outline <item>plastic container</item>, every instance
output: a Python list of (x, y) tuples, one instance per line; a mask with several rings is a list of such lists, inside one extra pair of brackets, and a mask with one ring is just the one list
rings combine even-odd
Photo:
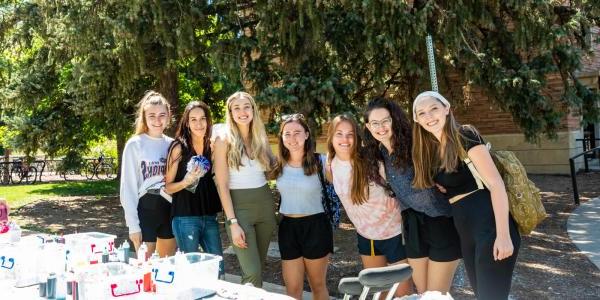
[(119, 262), (109, 262), (111, 263), (91, 265), (76, 270), (76, 275), (78, 299), (85, 300), (99, 300), (120, 298), (121, 299), (135, 299), (141, 296), (143, 281), (140, 270), (126, 264)]
[(211, 254), (194, 252), (194, 253), (179, 254), (174, 256), (158, 260), (157, 264), (152, 266), (152, 279), (156, 285), (156, 292), (160, 294), (168, 294), (180, 290), (195, 287), (201, 282), (218, 279), (219, 271), (219, 264), (222, 259), (221, 256)]
[(19, 242), (22, 233), (19, 225), (11, 221), (9, 222), (0, 222), (0, 244), (6, 244)]
[(4, 199), (0, 199), (0, 224), (4, 224), (8, 223), (9, 219), (8, 213), (9, 215), (9, 209), (8, 205), (5, 201), (1, 201)]
[(78, 233), (74, 234), (64, 235), (65, 242), (70, 249), (72, 245), (73, 246), (83, 246), (83, 249), (89, 249), (89, 253), (96, 253), (101, 254), (105, 247), (111, 253), (115, 251), (115, 246), (114, 242), (117, 236), (109, 234), (97, 232), (86, 232), (84, 233)]
[(103, 250), (106, 248), (109, 253), (113, 253), (116, 250), (114, 242), (117, 236), (98, 232), (86, 232), (84, 233), (80, 233), (65, 235), (64, 236), (66, 246), (69, 253), (69, 259), (75, 264), (82, 265), (85, 261), (85, 264), (91, 264), (101, 262)]
[(148, 257), (148, 252), (147, 254), (148, 249), (146, 244), (143, 242), (140, 246), (137, 252), (137, 258), (139, 262), (143, 262), (147, 261)]
[(41, 278), (45, 279), (50, 272), (58, 273), (64, 270), (66, 261), (64, 245), (54, 243), (46, 244), (39, 243), (39, 239), (35, 238), (25, 239), (18, 243), (3, 245), (0, 246), (0, 279), (15, 279), (14, 285), (17, 287), (23, 287), (38, 284)]
[(10, 231), (9, 229), (10, 237), (10, 242), (15, 243), (19, 242), (21, 238), (22, 234), (22, 231), (20, 227), (17, 223), (11, 222), (9, 224)]
[[(28, 236), (15, 243), (9, 242), (8, 238), (5, 243), (0, 243), (0, 280), (11, 279), (15, 279), (18, 272), (20, 278), (23, 278), (26, 273), (36, 273), (36, 270), (39, 264), (38, 261), (43, 244), (39, 239), (33, 236)], [(25, 280), (28, 281), (33, 281), (32, 284), (37, 282), (36, 274), (30, 275), (34, 280)], [(7, 237), (12, 233), (5, 233)], [(1, 236), (5, 234), (0, 234)], [(21, 270), (17, 272), (20, 268)]]
[(15, 265), (17, 260), (16, 256), (17, 252), (12, 245), (0, 245), (0, 280), (7, 280), (14, 279), (15, 275)]

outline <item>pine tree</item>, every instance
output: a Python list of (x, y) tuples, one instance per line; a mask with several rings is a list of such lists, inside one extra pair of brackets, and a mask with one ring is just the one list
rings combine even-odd
[[(418, 92), (429, 88), (429, 82), (425, 38), (429, 33), (433, 36), (442, 90), (449, 90), (450, 75), (458, 74), (465, 85), (470, 84), (483, 88), (500, 108), (511, 113), (528, 138), (533, 141), (542, 133), (554, 137), (561, 119), (569, 111), (581, 113), (584, 123), (598, 120), (598, 95), (579, 83), (575, 74), (587, 45), (585, 37), (593, 26), (597, 26), (600, 14), (599, 1), (568, 1), (569, 6), (560, 1), (433, 1), (312, 1), (246, 1), (249, 13), (241, 14), (245, 20), (260, 20), (244, 28), (247, 35), (241, 35), (231, 47), (242, 49), (239, 59), (244, 62), (246, 79), (256, 87), (259, 100), (281, 112), (299, 111), (325, 118), (329, 113), (361, 107), (373, 96), (382, 95), (393, 98), (407, 106)], [(561, 74), (565, 92), (561, 99), (550, 99), (542, 93), (548, 77), (553, 74)], [(454, 92), (452, 97), (462, 101), (460, 93)]]

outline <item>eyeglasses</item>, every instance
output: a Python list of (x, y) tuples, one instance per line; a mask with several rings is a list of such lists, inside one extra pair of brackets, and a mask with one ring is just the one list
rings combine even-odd
[(391, 117), (387, 117), (379, 121), (370, 121), (368, 124), (374, 129), (378, 129), (382, 127), (388, 127), (391, 125), (392, 121)]
[(291, 114), (283, 115), (281, 116), (281, 120), (285, 122), (285, 121), (296, 120), (300, 120), (298, 119), (304, 120), (304, 115), (300, 113), (293, 113), (295, 114)]

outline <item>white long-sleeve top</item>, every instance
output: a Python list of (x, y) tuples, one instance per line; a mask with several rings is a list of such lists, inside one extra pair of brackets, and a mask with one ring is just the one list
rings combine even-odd
[(164, 135), (160, 138), (155, 138), (145, 134), (140, 134), (129, 139), (124, 148), (121, 171), (120, 200), (124, 211), (126, 224), (129, 229), (129, 233), (141, 232), (137, 208), (140, 198), (146, 193), (148, 189), (164, 187), (164, 177), (166, 169), (168, 149), (173, 139)]

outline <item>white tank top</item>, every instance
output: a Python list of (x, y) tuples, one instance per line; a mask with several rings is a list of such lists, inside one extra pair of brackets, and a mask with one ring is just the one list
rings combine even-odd
[(238, 169), (234, 168), (229, 168), (229, 189), (245, 189), (258, 188), (264, 186), (267, 182), (264, 172), (264, 168), (261, 163), (257, 160), (250, 160), (247, 155), (243, 155), (241, 161), (242, 165)]

